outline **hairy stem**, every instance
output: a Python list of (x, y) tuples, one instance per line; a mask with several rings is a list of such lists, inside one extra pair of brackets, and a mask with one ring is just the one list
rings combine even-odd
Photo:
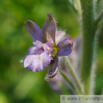
[(69, 60), (67, 57), (63, 57), (63, 58), (65, 61), (70, 73), (71, 73), (72, 76), (81, 94), (83, 94), (83, 91), (82, 84), (81, 84), (79, 79), (76, 73)]
[(100, 21), (103, 17), (103, 9), (97, 18), (94, 22), (95, 25), (97, 26)]
[(81, 67), (81, 80), (84, 86), (85, 95), (86, 94), (90, 94), (90, 91), (91, 83), (90, 83), (92, 79), (91, 79), (92, 77), (91, 76), (92, 72), (91, 74), (92, 68), (94, 55), (95, 41), (95, 33), (96, 29), (94, 25), (94, 11), (93, 4), (93, 0), (81, 0), (82, 16), (82, 24), (83, 22), (82, 26), (83, 32), (82, 47), (82, 59), (81, 64), (82, 62)]
[(77, 92), (78, 95), (83, 93), (79, 93), (81, 92), (77, 90), (77, 89), (72, 83), (69, 79), (63, 72), (59, 71), (64, 79), (67, 81), (70, 86), (71, 86), (72, 90), (74, 90), (76, 94)]

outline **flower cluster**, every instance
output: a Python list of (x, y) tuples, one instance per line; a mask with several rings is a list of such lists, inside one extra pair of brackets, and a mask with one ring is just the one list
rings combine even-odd
[(50, 77), (50, 78), (55, 76), (58, 70), (58, 57), (61, 56), (68, 56), (72, 51), (73, 46), (73, 42), (70, 38), (66, 37), (65, 37), (62, 39), (57, 43), (57, 41), (56, 41), (61, 34), (62, 36), (63, 31), (58, 31), (56, 34), (56, 22), (52, 15), (48, 13), (47, 16), (47, 18), (43, 26), (42, 32), (38, 25), (33, 22), (34, 21), (29, 20), (25, 21), (25, 25), (33, 40), (33, 46), (29, 47), (27, 56), (25, 58), (23, 64), (24, 62), (24, 67), (33, 72), (37, 72), (42, 71), (48, 64), (49, 66), (48, 73), (48, 77)]

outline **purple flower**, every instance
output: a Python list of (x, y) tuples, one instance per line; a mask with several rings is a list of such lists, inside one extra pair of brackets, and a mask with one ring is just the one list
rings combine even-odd
[(37, 72), (42, 71), (48, 64), (49, 66), (48, 72), (47, 76), (50, 77), (50, 78), (55, 76), (58, 70), (58, 57), (61, 56), (68, 56), (72, 51), (73, 43), (71, 39), (67, 37), (65, 37), (60, 41), (58, 42), (60, 43), (57, 43), (57, 39), (61, 39), (59, 37), (62, 35), (63, 31), (58, 31), (56, 34), (56, 22), (52, 15), (48, 13), (47, 16), (47, 18), (43, 26), (43, 30), (41, 31), (38, 25), (33, 22), (30, 20), (25, 21), (25, 25), (33, 40), (33, 44), (34, 46), (29, 47), (27, 56), (25, 58), (23, 64), (24, 62), (24, 67), (33, 72)]

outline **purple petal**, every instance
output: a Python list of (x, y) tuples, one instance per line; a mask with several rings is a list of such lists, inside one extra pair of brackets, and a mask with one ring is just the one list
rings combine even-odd
[(42, 45), (44, 46), (43, 47), (44, 51), (47, 51), (49, 54), (52, 50), (53, 51), (46, 43)]
[(38, 48), (38, 49), (43, 47), (43, 43), (37, 40), (36, 39), (36, 43), (35, 40), (33, 43), (36, 48)]
[(28, 51), (28, 55), (30, 55), (34, 54), (35, 55), (40, 54), (44, 52), (48, 52), (49, 53), (53, 51), (45, 42), (44, 44), (37, 40), (36, 42), (33, 42), (34, 46), (29, 47)]
[(37, 72), (41, 71), (50, 63), (51, 59), (47, 52), (45, 52), (39, 55), (27, 55), (25, 59), (24, 60), (24, 67), (33, 72)]
[(29, 47), (28, 51), (28, 55), (35, 55), (40, 54), (44, 52), (44, 49), (42, 48), (37, 49), (35, 46), (30, 46), (32, 47)]
[(56, 44), (58, 44), (65, 34), (65, 32), (63, 31), (58, 31), (56, 34)]
[(47, 16), (47, 18), (43, 26), (43, 33), (47, 41), (53, 41), (55, 44), (55, 40), (56, 26), (56, 22), (52, 15), (48, 13)]
[(42, 42), (45, 42), (42, 32), (38, 25), (33, 22), (34, 21), (28, 20), (24, 22), (26, 27), (27, 27), (27, 29), (31, 36), (34, 41), (38, 40)]
[(51, 60), (51, 63), (50, 63), (48, 72), (47, 77), (52, 78), (57, 74), (58, 70), (58, 57), (57, 57), (53, 60)]
[(73, 42), (70, 38), (66, 37), (64, 37), (57, 45), (58, 51), (57, 55), (60, 56), (65, 56), (69, 55), (72, 51), (73, 46)]

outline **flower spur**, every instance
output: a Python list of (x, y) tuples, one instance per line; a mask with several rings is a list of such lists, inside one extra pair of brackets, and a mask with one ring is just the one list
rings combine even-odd
[(57, 39), (62, 35), (63, 31), (58, 31), (56, 34), (56, 22), (52, 15), (48, 13), (47, 16), (47, 18), (43, 26), (42, 32), (38, 25), (33, 22), (34, 21), (29, 20), (25, 21), (25, 25), (33, 40), (33, 42), (34, 46), (29, 47), (27, 56), (25, 58), (23, 63), (24, 65), (24, 67), (33, 72), (37, 72), (42, 71), (48, 64), (49, 66), (48, 72), (47, 76), (50, 78), (54, 77), (56, 74), (58, 70), (58, 57), (61, 56), (68, 56), (72, 51), (73, 46), (73, 42), (70, 38), (66, 37), (64, 37), (61, 41), (60, 40), (58, 44), (56, 41), (56, 39)]

